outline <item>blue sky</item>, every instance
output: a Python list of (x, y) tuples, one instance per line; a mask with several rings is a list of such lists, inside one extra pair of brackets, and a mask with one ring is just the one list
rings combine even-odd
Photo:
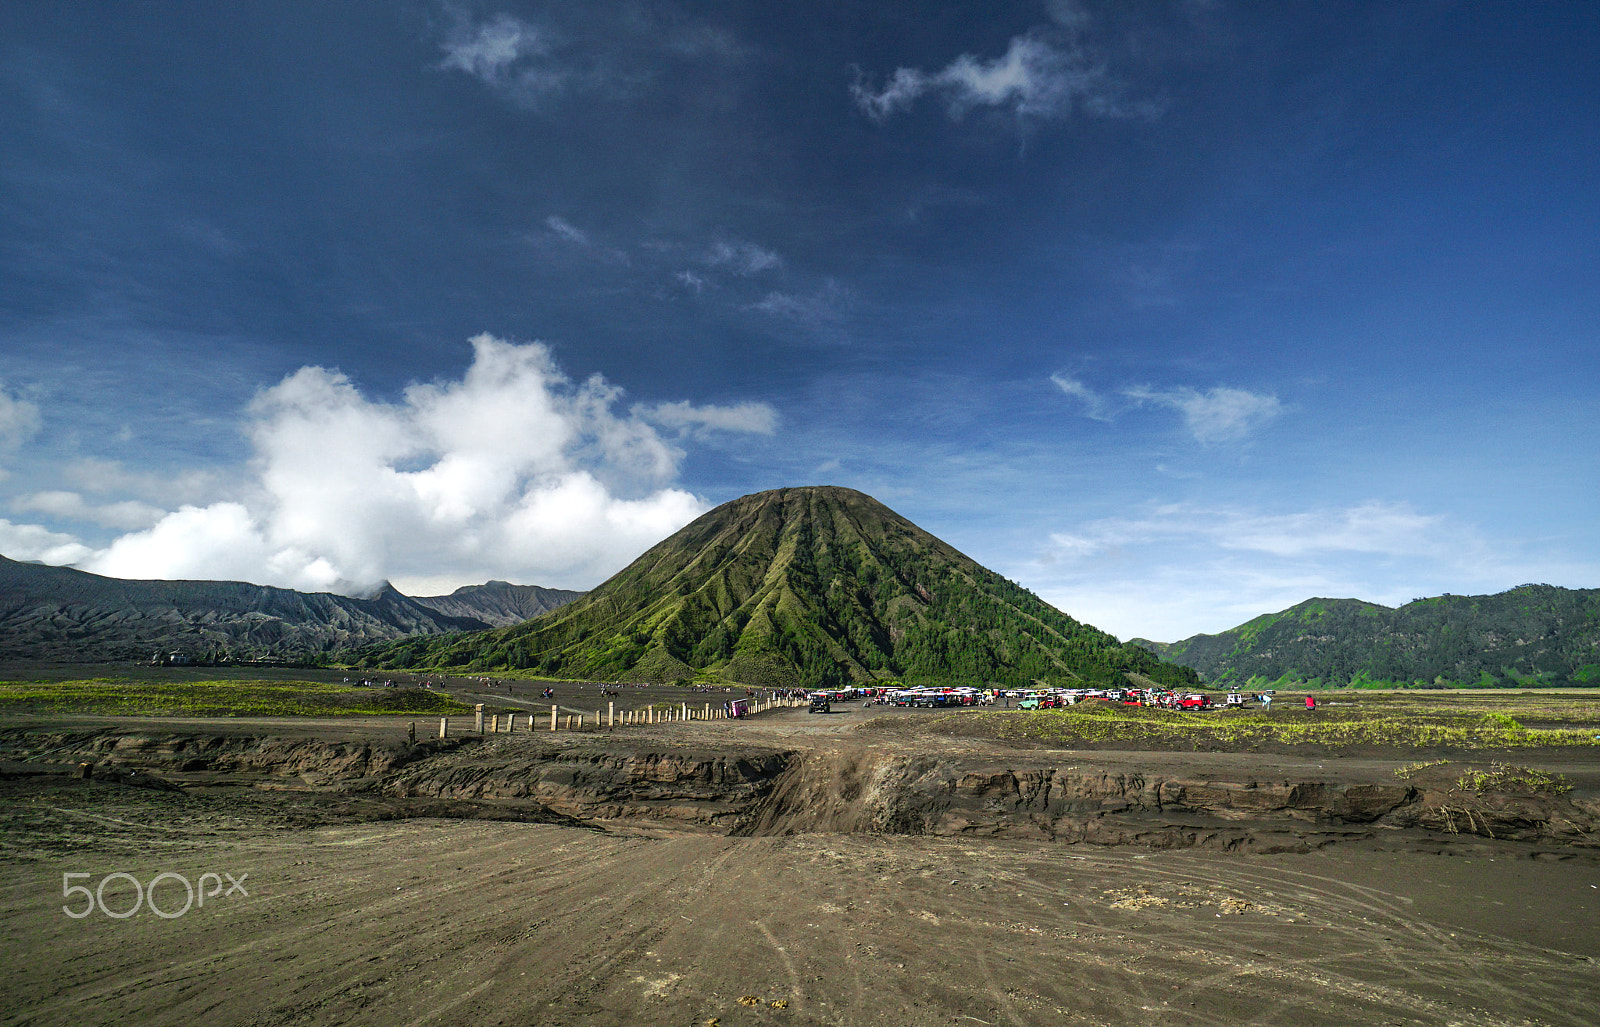
[(1397, 604), (1424, 595), (1497, 591), (1529, 581), (1600, 587), (1600, 286), (1600, 8), (1591, 3), (682, 3), (8, 4), (0, 16), (0, 554), (128, 577), (234, 578), (307, 589), (358, 590), (386, 578), (415, 595), (491, 579), (588, 588), (706, 508), (772, 486), (835, 484), (857, 487), (1075, 616), (1120, 635), (1173, 640), (1323, 595)]

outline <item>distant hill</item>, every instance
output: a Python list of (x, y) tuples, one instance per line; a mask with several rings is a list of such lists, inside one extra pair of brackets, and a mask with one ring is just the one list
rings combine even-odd
[(526, 624), (463, 636), (412, 639), (367, 650), (362, 656), (373, 666), (490, 669), (527, 668), (552, 676), (613, 680), (675, 681), (705, 671), (755, 685), (814, 687), (884, 679), (1018, 684), (1034, 680), (1126, 683), (1128, 672), (1174, 683), (1193, 681), (1193, 674), (1074, 620), (863, 494), (843, 487), (782, 488), (744, 497), (710, 511), (655, 547), (583, 598)]
[(582, 597), (585, 592), (511, 584), (497, 579), (482, 585), (463, 586), (447, 596), (412, 597), (414, 602), (445, 615), (479, 620), (492, 627), (502, 627), (528, 620)]
[(1193, 667), (1209, 682), (1220, 684), (1260, 681), (1319, 681), (1328, 685), (1373, 683), (1502, 686), (1600, 685), (1600, 589), (1572, 590), (1548, 585), (1524, 585), (1495, 595), (1438, 597), (1418, 600), (1395, 609), (1353, 599), (1313, 599), (1215, 635), (1202, 634), (1171, 644), (1134, 640), (1162, 657)]
[[(110, 662), (148, 659), (155, 653), (179, 652), (193, 660), (225, 654), (238, 661), (263, 658), (300, 659), (411, 635), (482, 630), (506, 622), (514, 612), (580, 594), (498, 582), (461, 589), (449, 597), (414, 600), (385, 585), (371, 598), (353, 598), (327, 593), (307, 593), (240, 582), (115, 579), (68, 568), (17, 562), (0, 556), (0, 658), (69, 662)], [(444, 611), (430, 604), (449, 604)]]

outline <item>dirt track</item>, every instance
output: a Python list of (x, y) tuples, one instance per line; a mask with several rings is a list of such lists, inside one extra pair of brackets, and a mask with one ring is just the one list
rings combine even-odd
[[(383, 789), (262, 790), (194, 780), (188, 793), (99, 781), (12, 780), (0, 806), (6, 827), (0, 859), (0, 906), (5, 912), (0, 1024), (274, 1024), (868, 1024), (1590, 1024), (1600, 1003), (1600, 868), (1587, 850), (1402, 829), (1300, 825), (1341, 839), (1311, 852), (1254, 853), (869, 833), (727, 837), (725, 826), (741, 821), (724, 799), (685, 790), (677, 805), (710, 812), (672, 822), (656, 816), (674, 800), (636, 799), (632, 819), (577, 823), (562, 811), (618, 807), (613, 779), (551, 776), (521, 799), (482, 799), (483, 765), (552, 767), (545, 739), (462, 748), (399, 767)], [(115, 870), (147, 883), (160, 872), (245, 874), (249, 895), (218, 898), (175, 919), (64, 915), (62, 873), (87, 872), (91, 886)], [(776, 744), (857, 753), (849, 719), (796, 716), (781, 720), (634, 735), (632, 745), (684, 753), (683, 767), (710, 753), (775, 751)], [(1011, 760), (1054, 759), (1111, 773), (1220, 774), (1227, 754), (1029, 753)], [(1343, 761), (1332, 769), (1292, 758), (1252, 756), (1234, 772), (1278, 774), (1308, 767), (1344, 781), (1395, 779), (1382, 761)], [(941, 757), (982, 771), (1006, 754), (959, 739)], [(326, 746), (364, 730), (346, 722), (307, 730)], [(132, 904), (132, 890), (113, 883), (104, 894), (114, 910)], [(395, 795), (403, 772), (439, 794)], [(168, 880), (162, 906), (182, 906), (183, 891)], [(689, 789), (683, 774), (654, 788)], [(963, 819), (995, 802), (978, 795)], [(228, 724), (246, 734), (282, 726)], [(255, 785), (310, 787), (289, 778)]]

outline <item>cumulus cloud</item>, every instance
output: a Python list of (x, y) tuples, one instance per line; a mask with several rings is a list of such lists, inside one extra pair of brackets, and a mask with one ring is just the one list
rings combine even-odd
[[(706, 503), (671, 485), (682, 457), (684, 436), (703, 430), (771, 431), (776, 415), (758, 403), (723, 407), (670, 403), (619, 412), (621, 390), (597, 376), (577, 384), (564, 376), (543, 344), (514, 344), (485, 334), (472, 339), (474, 359), (462, 379), (412, 385), (395, 403), (370, 399), (342, 373), (321, 367), (304, 367), (259, 395), (248, 412), (256, 478), (249, 493), (206, 505), (187, 505), (79, 562), (84, 569), (119, 577), (226, 577), (304, 589), (354, 591), (382, 580), (456, 575), (462, 582), (494, 576), (567, 587), (590, 587), (705, 510)], [(657, 426), (679, 429), (677, 442), (662, 436)]]
[[(1099, 117), (1155, 117), (1162, 111), (1158, 104), (1125, 100), (1122, 87), (1092, 53), (1077, 41), (1076, 32), (1036, 31), (1012, 38), (1005, 55), (987, 60), (965, 53), (940, 70), (931, 72), (900, 66), (879, 89), (860, 77), (850, 88), (858, 108), (878, 122), (909, 108), (921, 97), (934, 94), (943, 98), (953, 119), (977, 107), (1008, 108), (1020, 116), (1040, 118), (1067, 118), (1077, 109)], [(1061, 24), (1075, 30), (1084, 26)]]
[(71, 535), (54, 532), (37, 525), (17, 524), (0, 518), (0, 553), (11, 559), (22, 561), (35, 561), (55, 565), (69, 564), (89, 556), (92, 551)]
[(1234, 441), (1244, 438), (1280, 415), (1284, 409), (1276, 396), (1227, 387), (1218, 387), (1203, 391), (1188, 387), (1160, 390), (1141, 386), (1125, 390), (1124, 395), (1137, 402), (1165, 406), (1179, 411), (1195, 439), (1203, 443)]

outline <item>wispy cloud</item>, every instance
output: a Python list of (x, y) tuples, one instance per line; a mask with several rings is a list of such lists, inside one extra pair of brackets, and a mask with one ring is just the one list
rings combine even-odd
[(1034, 560), (1012, 572), (1054, 605), (1122, 637), (1139, 636), (1165, 641), (1222, 630), (1313, 597), (1356, 598), (1392, 605), (1443, 591), (1495, 591), (1525, 580), (1552, 580), (1551, 568), (1515, 556), (1515, 541), (1489, 542), (1474, 526), (1397, 501), (1371, 500), (1362, 503), (1285, 512), (1200, 503), (1155, 504), (1131, 516), (1096, 519), (1049, 535)]
[(723, 268), (737, 275), (747, 277), (766, 270), (781, 268), (784, 262), (779, 253), (750, 242), (719, 241), (712, 246), (704, 259), (708, 266)]
[(621, 249), (597, 242), (591, 234), (558, 215), (550, 215), (545, 220), (546, 226), (558, 239), (577, 247), (591, 257), (621, 265), (628, 265), (633, 262), (627, 252)]
[(11, 502), (12, 509), (18, 512), (33, 512), (115, 528), (144, 528), (156, 523), (165, 511), (149, 504), (133, 500), (126, 500), (108, 503), (89, 503), (77, 491), (49, 490), (22, 496)]
[(440, 65), (441, 69), (462, 71), (519, 102), (534, 106), (542, 97), (561, 89), (568, 76), (567, 72), (542, 60), (550, 54), (549, 40), (539, 28), (510, 14), (501, 13), (482, 21), (475, 21), (458, 13), (455, 23), (441, 46), (446, 55)]
[(554, 214), (546, 218), (546, 225), (556, 234), (569, 241), (582, 246), (587, 246), (591, 245), (588, 235), (564, 219)]
[(1286, 557), (1341, 552), (1411, 555), (1427, 552), (1441, 553), (1459, 548), (1463, 539), (1445, 531), (1443, 516), (1418, 513), (1409, 504), (1371, 501), (1353, 507), (1307, 511), (1285, 514), (1267, 514), (1236, 508), (1178, 504), (1158, 506), (1141, 517), (1107, 519), (1093, 522), (1076, 532), (1051, 534), (1052, 552), (1064, 559), (1078, 559), (1113, 550), (1181, 539), (1197, 540), (1222, 549), (1257, 552)]
[(691, 270), (684, 269), (674, 275), (675, 279), (686, 287), (697, 293), (703, 292), (710, 284), (707, 279)]
[(1183, 387), (1163, 390), (1140, 386), (1124, 390), (1124, 395), (1138, 403), (1147, 403), (1174, 409), (1181, 413), (1190, 432), (1201, 443), (1215, 443), (1241, 440), (1282, 414), (1284, 408), (1276, 396), (1228, 387), (1216, 387), (1205, 390)]
[(1072, 25), (1069, 31), (1040, 29), (1012, 38), (1005, 54), (988, 60), (964, 53), (938, 72), (900, 66), (879, 89), (860, 75), (851, 87), (852, 97), (863, 112), (876, 121), (883, 121), (929, 94), (944, 98), (952, 118), (959, 118), (974, 107), (1008, 108), (1020, 116), (1044, 119), (1066, 118), (1076, 110), (1106, 118), (1155, 118), (1162, 112), (1162, 105), (1153, 101), (1131, 101), (1124, 96), (1124, 88), (1077, 36), (1083, 25)]
[(809, 327), (821, 329), (835, 327), (843, 320), (850, 298), (849, 290), (830, 277), (818, 290), (806, 294), (778, 291), (769, 292), (760, 300), (749, 305), (748, 309), (798, 322)]
[(1081, 381), (1060, 372), (1051, 375), (1050, 379), (1063, 393), (1080, 401), (1083, 415), (1095, 420), (1108, 421), (1112, 419), (1112, 414), (1108, 400)]
[(529, 110), (541, 110), (563, 95), (630, 97), (644, 89), (671, 88), (671, 71), (687, 62), (712, 62), (727, 66), (745, 62), (753, 53), (732, 32), (664, 7), (652, 11), (641, 5), (547, 5), (536, 22), (505, 12), (480, 17), (462, 5), (446, 0), (443, 6), (449, 25), (439, 45), (444, 54), (439, 69), (467, 74), (503, 98)]
[(1127, 408), (1149, 405), (1169, 408), (1182, 413), (1187, 430), (1199, 443), (1210, 444), (1242, 440), (1282, 414), (1284, 407), (1275, 395), (1222, 386), (1201, 390), (1186, 386), (1162, 389), (1145, 386), (1126, 387), (1113, 395), (1098, 391), (1081, 380), (1063, 372), (1051, 374), (1050, 380), (1062, 393), (1078, 401), (1082, 416), (1108, 423)]
[(635, 414), (659, 426), (692, 432), (701, 432), (706, 430), (771, 435), (778, 426), (778, 414), (772, 407), (764, 403), (746, 402), (727, 406), (691, 404), (685, 400), (632, 408)]
[(33, 437), (41, 425), (40, 412), (37, 405), (14, 396), (0, 382), (0, 452), (16, 448)]

